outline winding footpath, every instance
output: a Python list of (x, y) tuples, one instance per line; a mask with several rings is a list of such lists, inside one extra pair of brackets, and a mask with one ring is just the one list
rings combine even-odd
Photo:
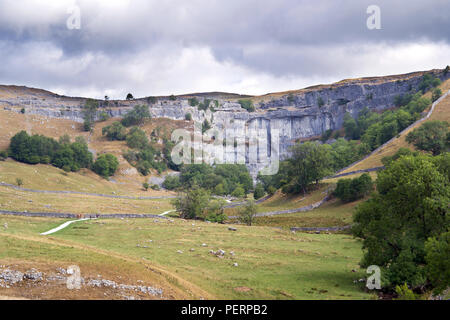
[[(52, 234), (65, 228), (71, 224), (77, 222), (81, 221), (92, 220), (89, 218), (84, 218), (82, 219), (74, 220), (66, 222), (57, 227), (50, 230), (46, 232), (40, 234), (43, 235), (47, 235)], [(93, 219), (95, 219), (94, 217)]]

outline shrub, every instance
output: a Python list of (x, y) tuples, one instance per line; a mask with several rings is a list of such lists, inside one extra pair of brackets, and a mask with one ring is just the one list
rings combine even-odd
[(126, 97), (126, 100), (134, 100), (134, 98), (132, 94), (130, 93), (128, 93)]
[(434, 155), (437, 155), (443, 152), (449, 148), (450, 141), (448, 140), (449, 130), (449, 126), (448, 122), (441, 121), (435, 120), (425, 122), (419, 127), (408, 133), (406, 137), (406, 141), (421, 150), (430, 152)]
[(108, 140), (112, 140), (110, 141), (116, 140), (121, 141), (126, 139), (126, 128), (118, 121), (114, 121), (111, 125), (103, 127), (102, 130), (102, 135), (106, 136)]
[(181, 185), (179, 177), (175, 175), (168, 175), (165, 179), (163, 183), (163, 187), (169, 190), (174, 190), (180, 187)]
[(147, 103), (151, 104), (155, 104), (157, 102), (157, 98), (152, 96), (151, 96), (147, 98)]
[(157, 191), (160, 190), (160, 186), (156, 184), (154, 184), (150, 186), (150, 188)]
[(23, 114), (25, 114), (25, 108), (21, 108), (20, 112)]
[(437, 88), (436, 87), (433, 91), (432, 96), (432, 101), (434, 102), (439, 99), (442, 94), (442, 93), (441, 89)]
[(243, 99), (238, 101), (238, 102), (241, 106), (241, 107), (249, 112), (254, 112), (255, 110), (255, 108), (252, 101), (248, 99)]
[(200, 217), (205, 217), (210, 200), (210, 196), (209, 192), (203, 189), (196, 186), (190, 189), (186, 192), (179, 193), (175, 199), (171, 201), (174, 206), (179, 213), (181, 218), (190, 219), (194, 219)]
[(177, 99), (174, 95), (170, 95), (169, 98), (170, 101), (176, 101)]
[(119, 165), (119, 163), (117, 159), (114, 155), (106, 153), (99, 156), (93, 165), (93, 171), (105, 178), (107, 178), (114, 175)]
[(4, 150), (0, 151), (0, 161), (3, 161), (7, 159), (8, 157), (8, 152), (7, 150)]
[(16, 178), (16, 182), (17, 186), (21, 187), (23, 184), (23, 180), (20, 178)]
[(131, 148), (143, 149), (148, 146), (149, 142), (149, 141), (146, 135), (145, 131), (137, 127), (132, 127), (130, 131), (127, 135), (126, 137), (127, 145)]
[(319, 96), (317, 100), (317, 104), (320, 109), (325, 104), (323, 98)]
[(109, 119), (110, 117), (108, 113), (104, 111), (102, 111), (99, 116), (99, 121), (102, 121), (103, 122)]
[(368, 194), (373, 188), (373, 183), (371, 178), (369, 174), (365, 173), (360, 176), (360, 177), (352, 179), (339, 179), (335, 190), (334, 195), (344, 202), (351, 202), (362, 198)]
[(121, 121), (122, 125), (126, 126), (124, 127), (129, 127), (129, 126), (142, 124), (146, 119), (150, 119), (151, 117), (148, 106), (144, 105), (137, 105), (130, 111), (125, 115)]
[(264, 189), (263, 185), (260, 183), (258, 183), (255, 188), (254, 193), (254, 198), (255, 200), (259, 199), (263, 197), (265, 192)]
[(185, 116), (185, 120), (190, 121), (192, 120), (192, 114), (190, 113), (186, 113)]
[(188, 99), (188, 101), (189, 105), (193, 107), (193, 106), (197, 106), (199, 103), (198, 99), (195, 97), (193, 98)]
[(243, 208), (238, 211), (239, 213), (239, 220), (243, 223), (248, 224), (246, 225), (251, 226), (253, 222), (254, 216), (255, 216), (257, 212), (257, 208), (254, 201), (250, 199), (247, 203)]
[(86, 131), (91, 131), (95, 120), (95, 116), (98, 108), (98, 102), (92, 99), (87, 99), (85, 103), (85, 105), (83, 109), (83, 116), (84, 120), (83, 125), (83, 130)]
[(426, 254), (425, 259), (427, 264), (426, 268), (427, 276), (435, 288), (434, 293), (439, 294), (450, 286), (450, 232), (445, 232), (438, 237), (429, 238), (425, 244), (425, 250)]
[(143, 187), (145, 191), (147, 191), (149, 187), (149, 185), (146, 181), (144, 184), (143, 182)]
[(231, 194), (233, 197), (241, 198), (244, 197), (245, 193), (245, 192), (242, 186), (238, 185), (233, 191)]

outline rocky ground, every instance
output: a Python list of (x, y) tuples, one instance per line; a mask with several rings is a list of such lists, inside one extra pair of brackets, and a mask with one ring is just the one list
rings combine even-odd
[(153, 299), (164, 299), (163, 290), (155, 287), (145, 285), (140, 279), (137, 284), (125, 284), (118, 281), (104, 279), (101, 275), (80, 277), (76, 277), (76, 270), (59, 267), (52, 270), (43, 271), (33, 268), (25, 270), (16, 265), (0, 265), (0, 297), (8, 297), (32, 299), (119, 299), (130, 300)]

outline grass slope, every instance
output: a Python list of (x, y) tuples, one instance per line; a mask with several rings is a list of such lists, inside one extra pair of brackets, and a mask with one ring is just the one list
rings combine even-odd
[[(57, 243), (101, 252), (108, 252), (113, 256), (122, 256), (134, 261), (138, 260), (147, 262), (168, 274), (177, 275), (180, 279), (187, 279), (197, 287), (207, 292), (212, 297), (231, 299), (369, 299), (375, 297), (364, 292), (359, 284), (354, 284), (354, 280), (363, 276), (363, 271), (353, 272), (357, 267), (362, 254), (360, 242), (347, 235), (327, 234), (318, 235), (293, 233), (273, 228), (239, 226), (236, 232), (229, 231), (225, 225), (179, 220), (170, 221), (149, 219), (119, 220), (95, 220), (76, 223), (46, 239), (53, 244)], [(38, 233), (50, 229), (63, 221), (41, 218), (37, 219), (1, 216), (0, 225), (8, 222), (8, 229), (0, 229), (0, 239), (9, 236), (33, 237)], [(45, 260), (53, 259), (52, 250), (39, 249), (39, 245), (34, 246), (34, 250), (26, 250), (21, 253), (13, 242), (4, 243), (9, 249), (1, 258), (12, 256), (25, 261), (38, 257)], [(226, 251), (225, 257), (221, 259), (209, 253), (208, 251), (222, 249)], [(134, 270), (130, 269), (125, 274), (133, 274)], [(236, 255), (230, 256), (229, 251), (234, 251)], [(61, 253), (61, 260), (67, 253)]]

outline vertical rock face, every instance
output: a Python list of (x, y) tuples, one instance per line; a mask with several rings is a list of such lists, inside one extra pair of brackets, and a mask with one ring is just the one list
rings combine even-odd
[[(158, 98), (156, 103), (150, 104), (149, 111), (153, 118), (167, 118), (175, 120), (185, 120), (186, 114), (190, 113), (194, 121), (202, 123), (206, 120), (213, 125), (226, 141), (226, 147), (216, 146), (219, 161), (230, 163), (245, 163), (249, 168), (253, 176), (270, 162), (269, 157), (279, 157), (283, 159), (289, 155), (289, 148), (296, 140), (319, 136), (329, 129), (341, 129), (344, 115), (347, 111), (355, 118), (364, 107), (378, 111), (393, 107), (395, 96), (404, 94), (416, 89), (421, 81), (424, 73), (418, 72), (405, 75), (347, 80), (330, 85), (323, 85), (285, 93), (280, 93), (251, 98), (257, 107), (255, 112), (246, 112), (236, 100), (213, 96), (209, 97), (218, 100), (219, 106), (205, 111), (190, 106), (186, 97), (179, 97), (174, 101), (167, 98)], [(60, 96), (41, 90), (21, 87), (22, 92), (15, 87), (17, 94), (4, 93), (12, 88), (0, 86), (0, 105), (9, 109), (25, 108), (26, 113), (37, 114), (51, 117), (68, 119), (79, 122), (83, 121), (82, 109), (86, 99)], [(148, 104), (146, 99), (137, 99), (132, 101), (109, 101), (108, 106), (102, 101), (99, 113), (105, 111), (112, 117), (121, 117), (138, 104)], [(447, 79), (450, 75), (446, 75), (440, 70), (428, 71), (442, 80)], [(206, 95), (199, 95), (198, 99), (202, 101)]]

